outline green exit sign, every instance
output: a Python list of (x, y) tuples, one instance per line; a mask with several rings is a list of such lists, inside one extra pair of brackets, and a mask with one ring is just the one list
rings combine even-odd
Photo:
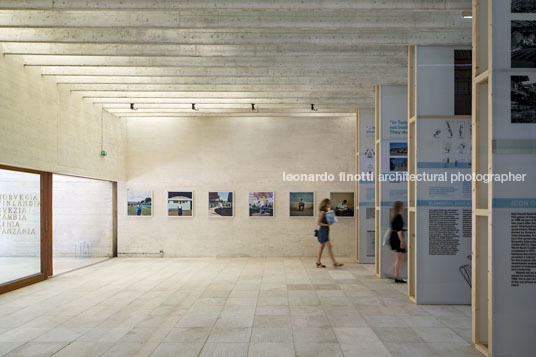
[(107, 156), (107, 151), (105, 150), (101, 150), (101, 156)]

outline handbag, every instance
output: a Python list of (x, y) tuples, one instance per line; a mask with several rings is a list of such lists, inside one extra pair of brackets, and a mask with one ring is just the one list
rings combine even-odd
[(391, 229), (389, 226), (386, 231), (383, 237), (382, 245), (387, 246), (390, 239), (391, 233)]
[(319, 229), (315, 229), (314, 232), (314, 236), (317, 237), (318, 237), (319, 233)]

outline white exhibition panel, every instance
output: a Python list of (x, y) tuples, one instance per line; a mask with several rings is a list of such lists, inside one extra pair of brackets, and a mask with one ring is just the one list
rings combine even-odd
[(513, 123), (511, 112), (511, 76), (529, 76), (531, 84), (536, 82), (536, 62), (533, 68), (512, 68), (511, 53), (511, 32), (512, 20), (536, 22), (536, 13), (519, 13), (511, 14), (510, 1), (494, 1), (493, 2), (493, 90), (494, 99), (492, 104), (493, 116), (493, 174), (510, 173), (527, 174), (526, 180), (522, 182), (493, 183), (493, 191), (491, 217), (492, 221), (492, 272), (492, 336), (494, 356), (534, 356), (536, 349), (536, 267), (536, 188), (534, 184), (536, 177), (536, 116), (533, 105), (531, 109), (533, 114), (531, 123)]
[[(359, 195), (359, 233), (359, 256), (358, 258), (360, 263), (375, 263), (375, 194), (374, 181), (359, 181), (358, 185)], [(374, 109), (359, 109), (359, 146), (358, 150), (359, 154), (359, 173), (366, 173), (370, 172), (374, 175), (375, 165), (375, 113)]]
[[(455, 90), (454, 51), (469, 48), (457, 46), (418, 46), (417, 51), (417, 112), (418, 118), (416, 123), (417, 161), (417, 174), (441, 175), (430, 177), (426, 180), (416, 182), (417, 208), (416, 229), (417, 233), (416, 246), (416, 303), (421, 304), (471, 304), (471, 181), (451, 183), (451, 176), (460, 173), (466, 175), (471, 173), (471, 118), (454, 119)], [(433, 120), (425, 116), (434, 116)]]
[[(449, 176), (459, 173), (470, 174), (471, 143), (470, 128), (470, 119), (422, 119), (417, 126), (417, 150), (418, 154), (417, 173), (430, 175), (439, 174), (446, 178), (446, 181), (434, 181), (418, 182), (416, 186), (417, 198), (417, 230), (416, 249), (417, 263), (416, 267), (417, 285), (416, 303), (421, 304), (470, 304), (471, 298), (470, 276), (471, 254), (471, 181), (451, 183)], [(448, 136), (447, 124), (456, 129), (456, 134), (452, 137)], [(447, 155), (445, 147), (453, 147)], [(442, 132), (434, 137), (438, 130)]]
[[(408, 127), (407, 118), (407, 86), (396, 86), (386, 85), (380, 87), (380, 144), (381, 148), (380, 157), (380, 174), (395, 174), (397, 171), (391, 171), (390, 162), (391, 158), (390, 153), (391, 144), (404, 143), (407, 145)], [(407, 181), (398, 181), (400, 182), (388, 181), (378, 182), (380, 186), (380, 240), (382, 240), (386, 230), (390, 227), (390, 211), (395, 201), (401, 201), (407, 204)], [(390, 278), (394, 277), (394, 266), (395, 256), (389, 244), (385, 245), (380, 246), (381, 255), (380, 262), (380, 278)], [(407, 277), (407, 267), (405, 265), (401, 272), (401, 277)], [(404, 214), (404, 223), (407, 228), (407, 214)], [(407, 171), (407, 153), (406, 155), (406, 171), (399, 171), (401, 174)], [(397, 157), (394, 159), (403, 159), (403, 157)]]

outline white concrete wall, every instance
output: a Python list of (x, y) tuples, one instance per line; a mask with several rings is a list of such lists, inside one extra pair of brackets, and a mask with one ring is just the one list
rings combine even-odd
[[(316, 254), (318, 243), (313, 234), (317, 218), (289, 218), (289, 191), (315, 191), (316, 205), (332, 191), (354, 191), (355, 183), (295, 183), (283, 182), (282, 172), (292, 173), (355, 172), (355, 118), (257, 118), (206, 118), (155, 118), (151, 119), (129, 118), (127, 122), (127, 169), (128, 181), (118, 184), (118, 205), (119, 223), (118, 252), (123, 253), (165, 251), (166, 256), (229, 256), (238, 255), (261, 256), (311, 256)], [(355, 256), (355, 218), (342, 218), (332, 228), (331, 236), (337, 256)], [(167, 190), (194, 190), (194, 218), (167, 217)], [(153, 191), (153, 217), (127, 217), (126, 189), (147, 189)], [(231, 218), (208, 218), (208, 191), (234, 190), (235, 217)], [(248, 217), (248, 191), (275, 191), (275, 217)]]
[(76, 94), (72, 94), (55, 83), (53, 79), (41, 76), (39, 67), (25, 67), (13, 56), (0, 56), (0, 123), (0, 164), (36, 169), (46, 171), (112, 180), (125, 180), (125, 128), (124, 121), (104, 112), (104, 147), (108, 152), (108, 156), (101, 158), (101, 115), (99, 109)]
[(113, 232), (113, 195), (111, 182), (58, 175), (53, 176), (53, 256), (73, 256), (80, 253), (80, 242), (86, 242), (90, 256), (112, 256)]

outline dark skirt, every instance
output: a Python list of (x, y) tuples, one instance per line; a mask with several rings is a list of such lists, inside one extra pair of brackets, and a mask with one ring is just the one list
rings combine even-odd
[(327, 226), (320, 226), (319, 229), (318, 236), (318, 240), (321, 244), (326, 242), (329, 241), (329, 227)]
[(406, 249), (400, 247), (400, 240), (398, 236), (397, 232), (393, 231), (391, 234), (390, 239), (390, 245), (392, 250), (398, 252), (402, 253), (406, 253)]

